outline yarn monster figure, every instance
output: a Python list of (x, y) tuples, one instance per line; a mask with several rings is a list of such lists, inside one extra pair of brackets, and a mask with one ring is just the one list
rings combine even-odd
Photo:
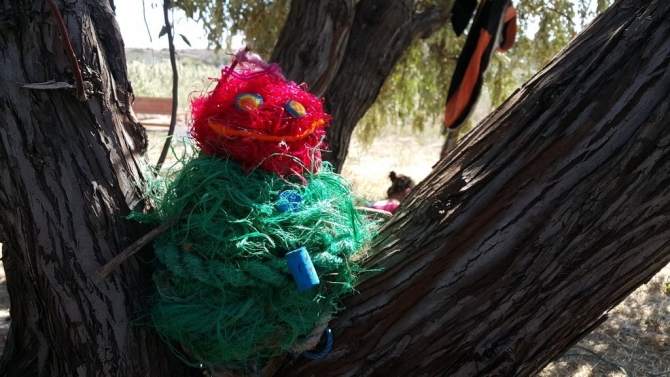
[(191, 134), (199, 151), (182, 161), (180, 169), (167, 177), (160, 195), (148, 194), (156, 209), (152, 212), (135, 218), (157, 224), (177, 218), (169, 230), (157, 238), (154, 244), (159, 266), (153, 275), (158, 289), (151, 310), (152, 326), (185, 362), (214, 370), (220, 368), (249, 371), (286, 352), (300, 353), (314, 347), (344, 294), (352, 292), (359, 269), (356, 263), (363, 255), (372, 235), (374, 224), (356, 210), (349, 184), (326, 163), (322, 163), (320, 152), (330, 117), (324, 113), (321, 101), (296, 84), (285, 80), (278, 66), (268, 64), (246, 51), (240, 51), (229, 67), (224, 68), (213, 91), (193, 100)]

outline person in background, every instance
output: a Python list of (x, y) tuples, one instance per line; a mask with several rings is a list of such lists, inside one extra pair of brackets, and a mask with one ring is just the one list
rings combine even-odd
[(410, 177), (403, 175), (397, 175), (394, 171), (390, 171), (389, 177), (392, 183), (387, 192), (387, 199), (370, 203), (369, 207), (375, 209), (390, 212), (394, 212), (401, 202), (411, 191), (415, 185), (414, 181)]

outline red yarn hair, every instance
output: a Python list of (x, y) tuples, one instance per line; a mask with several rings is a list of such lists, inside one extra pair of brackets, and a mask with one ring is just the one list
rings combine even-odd
[[(322, 101), (293, 82), (285, 81), (277, 65), (266, 65), (259, 67), (255, 64), (248, 64), (239, 71), (234, 70), (235, 62), (231, 66), (224, 68), (214, 90), (194, 99), (191, 104), (192, 120), (190, 131), (198, 146), (206, 154), (214, 154), (237, 161), (248, 171), (257, 168), (275, 172), (280, 175), (296, 174), (301, 175), (304, 171), (317, 172), (321, 165), (321, 149), (325, 148), (324, 139), (330, 116), (324, 113)], [(237, 95), (250, 94), (260, 96), (263, 100), (257, 108), (247, 111), (235, 106)], [(305, 108), (304, 114), (296, 116), (286, 109), (286, 104), (290, 101), (296, 101)]]

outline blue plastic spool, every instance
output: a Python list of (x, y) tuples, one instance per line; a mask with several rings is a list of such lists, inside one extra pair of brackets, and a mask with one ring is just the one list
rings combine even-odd
[(299, 193), (295, 191), (291, 190), (286, 190), (279, 194), (277, 203), (277, 207), (280, 212), (293, 211), (293, 212), (297, 211), (301, 203), (301, 197)]
[(308, 290), (319, 284), (320, 282), (313, 264), (305, 246), (293, 251), (289, 252), (285, 256), (290, 270), (298, 286), (298, 290), (301, 292)]

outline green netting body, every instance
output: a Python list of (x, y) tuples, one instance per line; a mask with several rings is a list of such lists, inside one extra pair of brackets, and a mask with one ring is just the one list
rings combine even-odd
[[(244, 174), (240, 165), (234, 161), (203, 155), (182, 161), (183, 165), (177, 173), (146, 192), (154, 202), (155, 211), (147, 215), (133, 215), (137, 220), (159, 224), (179, 215), (170, 229), (155, 240), (156, 257), (164, 267), (154, 273), (158, 293), (152, 306), (152, 323), (160, 335), (169, 342), (181, 344), (192, 363), (210, 366), (219, 365), (244, 370), (252, 363), (261, 363), (268, 358), (283, 353), (314, 328), (316, 324), (328, 321), (332, 313), (338, 310), (339, 298), (353, 290), (359, 269), (356, 263), (371, 238), (374, 224), (356, 211), (348, 183), (326, 164), (319, 174), (284, 180), (275, 174), (258, 170)], [(285, 260), (285, 254), (303, 246), (308, 250), (320, 280), (320, 285), (304, 292), (299, 292)], [(278, 195), (286, 189), (300, 193), (302, 201), (297, 211), (279, 212)]]

